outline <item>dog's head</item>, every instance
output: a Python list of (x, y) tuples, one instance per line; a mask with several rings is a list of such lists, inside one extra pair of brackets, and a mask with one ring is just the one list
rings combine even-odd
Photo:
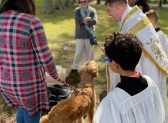
[(93, 77), (93, 78), (98, 76), (98, 66), (96, 62), (94, 61), (89, 61), (85, 63), (79, 68), (79, 73), (82, 74), (84, 72), (86, 72), (92, 75)]

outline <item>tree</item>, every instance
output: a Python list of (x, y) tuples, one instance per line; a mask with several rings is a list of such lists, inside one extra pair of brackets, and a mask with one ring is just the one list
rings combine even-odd
[(164, 0), (160, 0), (159, 3), (159, 7), (162, 7), (162, 1)]
[(97, 4), (100, 4), (100, 1), (102, 0), (97, 0)]
[(74, 5), (77, 1), (78, 0), (65, 0), (65, 6), (68, 7), (70, 5)]
[(52, 0), (43, 0), (43, 12), (49, 14), (49, 13), (53, 13), (54, 12), (54, 8), (52, 2)]
[(64, 6), (62, 0), (56, 0), (55, 3), (55, 9), (63, 10), (64, 8)]

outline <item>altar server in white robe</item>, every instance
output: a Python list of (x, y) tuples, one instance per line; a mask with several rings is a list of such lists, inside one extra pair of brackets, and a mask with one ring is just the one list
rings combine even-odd
[[(136, 6), (132, 7), (134, 8), (128, 6), (127, 0), (106, 0), (105, 4), (110, 17), (111, 15), (114, 20), (118, 21), (118, 25), (119, 31), (124, 32), (129, 32), (136, 35), (143, 44), (143, 52), (140, 61), (137, 66), (136, 69), (141, 73), (149, 76), (155, 81), (158, 86), (161, 93), (161, 95), (163, 99), (165, 107), (166, 109), (166, 98), (167, 94), (166, 87), (166, 75), (168, 75), (168, 60), (164, 50), (156, 33), (155, 30), (149, 20), (143, 12)], [(108, 92), (116, 87), (116, 86), (120, 80), (119, 74), (112, 72), (107, 66), (107, 90)]]
[(159, 14), (154, 10), (153, 9), (149, 10), (149, 11), (145, 13), (148, 18), (152, 24), (155, 29), (156, 33), (157, 33), (163, 47), (167, 56), (168, 56), (168, 39), (167, 35), (163, 32), (159, 26), (158, 22), (159, 18)]
[(141, 56), (142, 50), (142, 44), (136, 36), (132, 34), (126, 33), (115, 33), (105, 38), (105, 53), (109, 59), (108, 65), (111, 70), (119, 74), (121, 79), (119, 84), (118, 82), (117, 87), (108, 93), (108, 94), (102, 101), (98, 107), (94, 117), (94, 123), (163, 123), (165, 118), (165, 114), (163, 102), (158, 88), (156, 84), (150, 77), (145, 75), (141, 75), (135, 68)]

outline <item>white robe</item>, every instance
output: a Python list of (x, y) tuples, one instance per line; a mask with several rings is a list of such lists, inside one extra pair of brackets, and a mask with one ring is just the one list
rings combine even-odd
[(160, 31), (157, 31), (157, 33), (161, 42), (162, 45), (164, 49), (167, 56), (168, 56), (168, 36), (167, 38), (166, 34), (164, 34), (162, 30), (158, 30)]
[[(166, 85), (166, 74), (159, 68), (161, 68), (160, 66), (158, 67), (157, 65), (161, 65), (162, 61), (161, 63), (156, 65), (153, 60), (149, 59), (144, 52), (143, 52), (139, 62), (136, 68), (136, 70), (140, 72), (143, 75), (147, 75), (151, 77), (158, 86), (163, 100), (164, 102), (165, 110), (166, 108), (166, 100), (167, 96)], [(152, 48), (155, 41), (156, 42), (159, 41), (159, 38), (155, 30), (150, 22), (149, 22), (148, 26), (145, 27), (141, 30), (135, 33), (135, 34), (139, 39), (142, 42), (146, 41), (147, 42), (153, 41), (149, 46), (147, 43), (143, 43), (143, 46), (148, 49)], [(142, 19), (146, 17), (147, 18), (145, 14), (140, 10), (139, 10), (128, 19), (127, 19), (123, 25), (122, 24), (124, 21), (124, 19), (132, 9), (131, 7), (128, 7), (122, 17), (121, 22), (117, 23), (120, 25), (118, 26), (121, 32), (129, 32), (129, 29), (133, 27), (136, 23), (140, 22)], [(120, 83), (120, 78), (119, 74), (115, 73), (108, 67), (107, 68), (107, 90), (108, 92), (115, 88), (118, 83), (119, 81)], [(167, 56), (165, 61), (165, 59), (164, 59), (164, 63), (162, 65), (163, 67), (168, 65)], [(165, 58), (166, 55), (163, 49), (162, 51), (164, 52), (159, 53), (164, 55), (164, 57)], [(150, 56), (152, 53), (149, 52)], [(161, 49), (162, 47), (160, 43)], [(152, 51), (154, 52), (156, 51), (154, 50)], [(164, 71), (168, 72), (167, 70)], [(158, 58), (153, 58), (156, 59)], [(150, 46), (151, 44), (151, 48)], [(157, 55), (156, 53), (156, 57)], [(157, 50), (156, 52), (157, 53)], [(154, 53), (153, 54), (155, 55)], [(167, 65), (164, 65), (165, 64)]]
[(147, 79), (148, 85), (148, 87), (146, 89), (139, 93), (133, 96), (131, 96), (126, 92), (118, 87), (111, 91), (102, 101), (97, 109), (97, 110), (94, 117), (94, 123), (163, 123), (165, 116), (164, 106), (158, 88), (151, 78), (147, 77), (149, 76), (143, 76)]

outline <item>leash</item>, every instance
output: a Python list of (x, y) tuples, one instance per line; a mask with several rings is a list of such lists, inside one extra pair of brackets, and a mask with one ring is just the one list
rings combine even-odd
[(77, 90), (76, 87), (75, 87), (72, 85), (71, 85), (64, 81), (59, 78), (56, 78), (57, 81), (60, 82), (67, 87), (71, 88), (73, 90)]
[(67, 87), (72, 88), (70, 89), (74, 90), (75, 93), (77, 93), (77, 92), (82, 94), (85, 95), (89, 96), (87, 93), (83, 92), (83, 90), (81, 88), (79, 89), (72, 85), (67, 83), (67, 82), (64, 81), (59, 78), (56, 78), (57, 81), (60, 82)]

